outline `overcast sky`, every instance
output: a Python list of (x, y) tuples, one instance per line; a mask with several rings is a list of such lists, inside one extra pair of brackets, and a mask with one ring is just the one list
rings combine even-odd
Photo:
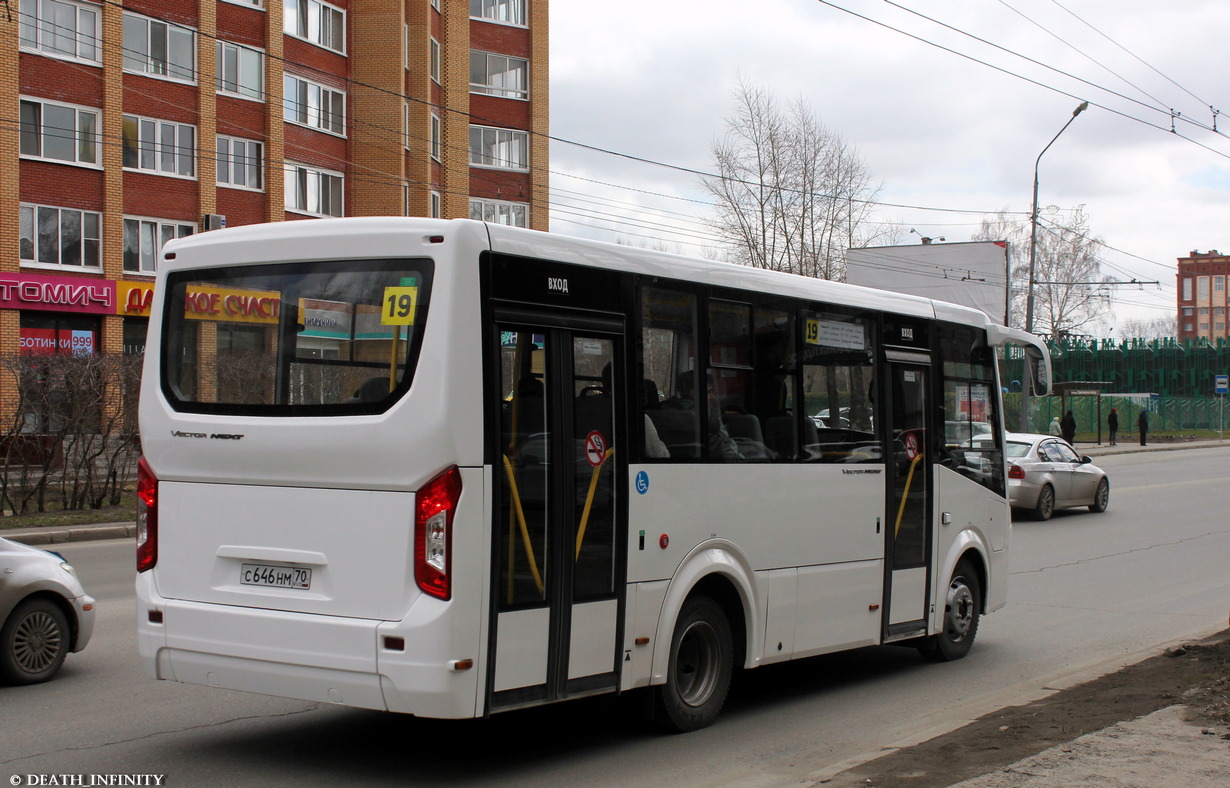
[[(857, 150), (880, 189), (878, 219), (898, 223), (901, 243), (917, 243), (920, 235), (967, 242), (985, 213), (1012, 210), (1027, 224), (1035, 159), (1083, 100), (1091, 103), (1040, 160), (1040, 206), (1085, 207), (1093, 233), (1104, 238), (1103, 273), (1121, 280), (1161, 280), (1157, 285), (1115, 289), (1117, 319), (1173, 317), (1175, 305), (1175, 260), (1193, 250), (1230, 252), (1230, 90), (1230, 3), (1225, 0), (834, 0), (625, 0), (612, 4), (558, 0), (551, 5), (551, 133), (556, 138), (626, 155), (603, 154), (561, 141), (552, 143), (552, 232), (638, 243), (662, 243), (691, 255), (712, 244), (700, 217), (711, 211), (697, 176), (628, 158), (712, 172), (711, 147), (732, 111), (732, 94), (740, 78), (766, 88), (782, 102), (804, 98), (824, 123)], [(1032, 63), (970, 36), (1037, 61)]]

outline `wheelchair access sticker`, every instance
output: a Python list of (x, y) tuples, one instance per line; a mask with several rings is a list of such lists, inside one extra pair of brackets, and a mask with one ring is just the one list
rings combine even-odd
[(646, 494), (648, 492), (650, 485), (650, 480), (647, 472), (642, 470), (643, 471), (638, 472), (635, 478), (635, 488), (638, 493), (642, 495)]

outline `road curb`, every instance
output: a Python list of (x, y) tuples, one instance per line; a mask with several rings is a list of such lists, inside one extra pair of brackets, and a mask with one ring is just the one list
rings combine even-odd
[(112, 539), (135, 538), (136, 524), (122, 523), (24, 529), (0, 530), (0, 537), (31, 546)]

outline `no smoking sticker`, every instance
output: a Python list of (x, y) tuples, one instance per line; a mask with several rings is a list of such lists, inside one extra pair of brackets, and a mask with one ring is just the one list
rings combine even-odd
[(604, 437), (599, 431), (592, 431), (587, 436), (585, 442), (585, 453), (587, 462), (594, 467), (600, 466), (604, 461), (606, 450), (606, 442)]
[(917, 433), (908, 433), (905, 437), (904, 443), (905, 445), (905, 453), (908, 460), (913, 460), (919, 455), (919, 445)]

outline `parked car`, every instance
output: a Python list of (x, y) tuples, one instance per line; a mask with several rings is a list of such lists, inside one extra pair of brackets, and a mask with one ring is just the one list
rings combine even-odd
[(72, 566), (57, 553), (39, 549), (0, 538), (0, 683), (19, 685), (39, 683), (50, 679), (58, 672), (67, 654), (83, 650), (91, 638), (95, 622), (94, 599), (86, 594)]
[(1030, 512), (1035, 519), (1048, 520), (1056, 509), (1086, 506), (1093, 512), (1104, 512), (1108, 506), (1110, 487), (1107, 474), (1086, 456), (1079, 456), (1072, 446), (1060, 438), (1037, 434), (1010, 433), (1005, 436), (1009, 499), (1011, 506)]

